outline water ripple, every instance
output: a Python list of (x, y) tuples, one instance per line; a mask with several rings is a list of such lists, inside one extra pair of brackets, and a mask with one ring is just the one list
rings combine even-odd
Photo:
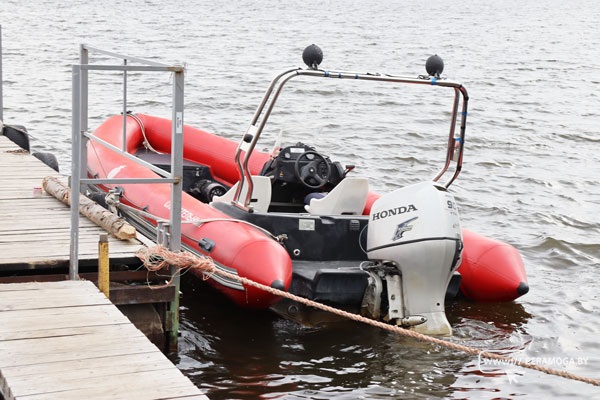
[[(28, 126), (34, 150), (55, 152), (62, 171), (70, 171), (71, 125), (71, 65), (77, 62), (79, 43), (165, 62), (186, 63), (185, 121), (235, 140), (244, 133), (265, 89), (277, 71), (302, 65), (300, 54), (305, 45), (315, 42), (325, 50), (323, 68), (421, 75), (427, 55), (439, 53), (446, 62), (445, 75), (463, 82), (471, 97), (463, 171), (451, 188), (460, 204), (463, 226), (514, 245), (522, 252), (532, 291), (517, 302), (506, 305), (480, 305), (462, 302), (449, 306), (449, 314), (456, 333), (453, 341), (540, 357), (590, 356), (586, 366), (568, 366), (570, 370), (592, 377), (600, 375), (600, 349), (597, 343), (600, 248), (600, 194), (599, 77), (597, 24), (600, 2), (581, 0), (575, 4), (556, 0), (487, 2), (460, 0), (451, 7), (439, 0), (427, 4), (385, 1), (379, 6), (353, 0), (343, 2), (306, 0), (300, 8), (281, 1), (270, 4), (240, 0), (224, 2), (203, 1), (170, 3), (144, 0), (92, 2), (81, 0), (71, 2), (3, 0), (0, 4), (3, 40), (4, 122)], [(185, 289), (181, 339), (176, 364), (214, 399), (297, 398), (591, 398), (598, 393), (587, 386), (527, 371), (518, 372), (518, 382), (510, 383), (501, 368), (491, 375), (480, 371), (476, 359), (351, 324), (327, 329), (311, 329), (273, 319), (269, 314), (240, 313), (193, 286)], [(373, 189), (381, 192), (435, 176), (444, 161), (443, 143), (447, 135), (448, 97), (433, 87), (423, 91), (412, 86), (401, 90), (383, 85), (376, 88), (351, 81), (342, 87), (337, 80), (308, 82), (292, 81), (272, 114), (269, 135), (283, 130), (286, 142), (304, 141), (346, 164), (357, 164), (357, 174), (371, 178)], [(135, 111), (170, 116), (171, 80), (167, 75), (145, 79), (146, 74), (132, 73), (128, 96)], [(107, 117), (121, 112), (122, 78), (120, 74), (96, 73), (90, 87), (90, 126), (96, 126)], [(104, 57), (95, 57), (93, 62), (112, 62)]]

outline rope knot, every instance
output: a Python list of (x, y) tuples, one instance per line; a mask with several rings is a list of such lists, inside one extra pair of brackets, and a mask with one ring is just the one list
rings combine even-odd
[(139, 249), (135, 255), (142, 261), (144, 266), (151, 272), (155, 272), (171, 266), (175, 268), (175, 271), (167, 284), (171, 284), (175, 276), (181, 275), (183, 271), (190, 269), (196, 269), (202, 271), (204, 281), (210, 277), (210, 275), (216, 272), (216, 268), (211, 258), (207, 257), (199, 257), (189, 252), (185, 251), (178, 253), (173, 253), (162, 245), (158, 245), (151, 247), (144, 247)]

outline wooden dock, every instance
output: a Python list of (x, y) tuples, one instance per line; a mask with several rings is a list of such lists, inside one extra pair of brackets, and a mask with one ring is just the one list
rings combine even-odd
[(5, 400), (20, 399), (30, 400), (41, 399), (208, 399), (136, 328), (90, 281), (64, 281), (60, 282), (0, 284), (0, 392)]
[[(0, 135), (0, 221), (0, 272), (29, 269), (45, 269), (68, 266), (70, 249), (70, 208), (48, 194), (37, 194), (35, 188), (41, 188), (43, 178), (47, 176), (56, 176), (66, 181), (63, 177), (27, 152), (23, 151), (5, 136)], [(81, 218), (79, 230), (79, 255), (80, 265), (95, 264), (98, 256), (98, 237), (104, 230), (85, 218)], [(134, 254), (143, 244), (143, 237), (126, 241), (119, 240), (110, 235), (109, 244), (112, 261), (127, 263), (135, 259)]]
[[(29, 399), (207, 399), (164, 355), (158, 347), (177, 349), (177, 312), (170, 309), (177, 306), (178, 289), (173, 284), (164, 286), (164, 275), (138, 270), (142, 262), (134, 255), (142, 246), (153, 243), (141, 235), (124, 241), (109, 235), (111, 278), (110, 300), (96, 288), (98, 259), (98, 241), (104, 230), (84, 217), (79, 219), (79, 276), (88, 281), (65, 281), (69, 270), (71, 227), (70, 208), (52, 196), (41, 192), (43, 177), (54, 176), (66, 183), (67, 179), (0, 134), (0, 256), (0, 400)], [(136, 323), (137, 329), (123, 313)]]

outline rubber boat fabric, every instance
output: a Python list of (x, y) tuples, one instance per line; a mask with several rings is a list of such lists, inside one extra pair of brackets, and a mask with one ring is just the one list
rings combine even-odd
[[(358, 307), (369, 282), (367, 274), (358, 268), (361, 259), (366, 260), (366, 230), (372, 208), (381, 202), (381, 196), (369, 191), (368, 179), (341, 175), (339, 182), (320, 198), (315, 198), (295, 212), (271, 212), (286, 185), (275, 186), (271, 178), (264, 175), (267, 166), (272, 165), (273, 159), (270, 154), (254, 150), (248, 162), (254, 188), (252, 195), (253, 212), (249, 213), (230, 205), (238, 184), (239, 174), (234, 161), (238, 143), (187, 125), (183, 129), (184, 141), (183, 156), (187, 164), (184, 174), (182, 205), (182, 231), (182, 246), (199, 254), (210, 256), (218, 267), (265, 285), (311, 297), (325, 296), (326, 301), (352, 301)], [(452, 239), (445, 245), (447, 257), (455, 257), (454, 265), (462, 277), (459, 290), (466, 298), (477, 301), (510, 301), (525, 293), (528, 289), (522, 261), (519, 254), (512, 246), (463, 230), (462, 242)], [(140, 114), (134, 118), (126, 117), (126, 143), (122, 143), (123, 116), (112, 116), (95, 130), (96, 136), (118, 147), (123, 147), (131, 154), (147, 153), (159, 161), (171, 151), (171, 120)], [(90, 140), (88, 144), (88, 166), (90, 176), (102, 178), (155, 178), (155, 172)], [(162, 184), (120, 184), (123, 203), (167, 220), (170, 213), (170, 186)], [(207, 281), (241, 307), (268, 308), (277, 305), (279, 297), (255, 288), (213, 277)], [(450, 329), (443, 312), (443, 296), (428, 316), (436, 326), (447, 326), (439, 332), (446, 335)], [(264, 229), (276, 235), (293, 231), (283, 245), (265, 233)], [(433, 196), (449, 196), (445, 190), (424, 184)], [(451, 287), (455, 276), (446, 280), (441, 277), (442, 292)], [(336, 245), (330, 238), (339, 237), (347, 238)], [(345, 259), (358, 260), (351, 269)], [(458, 242), (464, 247), (461, 259), (455, 258), (460, 254)], [(154, 226), (157, 222), (146, 218), (146, 223)], [(107, 186), (99, 186), (105, 192), (112, 188)], [(205, 188), (211, 188), (212, 195), (207, 195)], [(204, 201), (199, 200), (199, 193), (204, 193)], [(420, 280), (418, 270), (413, 279)], [(329, 288), (327, 293), (319, 291), (325, 287)], [(380, 291), (379, 296), (385, 296), (385, 290)], [(406, 317), (404, 323), (413, 323)], [(306, 276), (303, 267), (310, 271)], [(148, 143), (153, 150), (148, 152)]]

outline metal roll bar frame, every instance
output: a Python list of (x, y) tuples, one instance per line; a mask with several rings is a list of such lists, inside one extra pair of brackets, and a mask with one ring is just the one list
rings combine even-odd
[[(251, 177), (248, 165), (250, 157), (285, 84), (293, 78), (300, 76), (307, 76), (321, 78), (331, 78), (414, 84), (447, 87), (453, 88), (455, 91), (445, 164), (432, 180), (437, 183), (447, 171), (453, 160), (455, 164), (454, 174), (442, 185), (447, 189), (460, 173), (462, 168), (463, 148), (465, 136), (468, 99), (469, 99), (467, 91), (463, 85), (457, 82), (430, 76), (420, 76), (416, 78), (390, 75), (310, 69), (297, 68), (285, 71), (279, 74), (272, 80), (257, 109), (246, 132), (240, 141), (235, 156), (240, 178), (233, 200), (234, 205), (247, 211), (253, 210), (249, 205), (254, 186)], [(462, 109), (460, 113), (460, 127), (458, 136), (455, 136), (456, 124), (458, 118), (461, 95), (462, 97)], [(248, 185), (248, 189), (244, 200), (240, 201), (243, 185)], [(242, 154), (246, 143), (249, 143), (243, 161)], [(456, 149), (459, 156), (454, 160), (452, 159)]]

